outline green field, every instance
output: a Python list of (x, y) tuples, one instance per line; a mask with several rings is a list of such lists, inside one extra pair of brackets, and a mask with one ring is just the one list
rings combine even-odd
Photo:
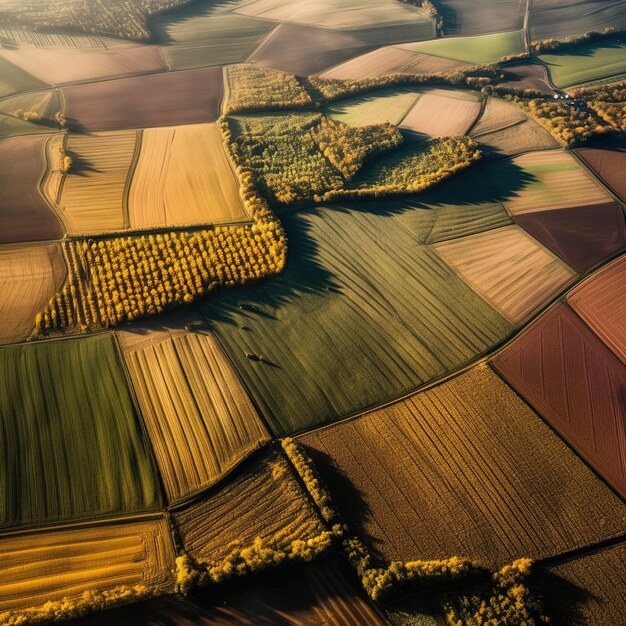
[[(285, 216), (284, 223), (291, 248), (286, 270), (280, 277), (259, 285), (222, 294), (203, 304), (204, 315), (218, 335), (255, 400), (277, 435), (292, 432), (326, 422), (388, 399), (458, 367), (503, 339), (512, 329), (509, 323), (466, 285), (438, 257), (428, 246), (423, 244), (434, 227), (430, 208), (379, 202), (347, 208), (322, 208)], [(414, 217), (421, 212), (425, 216), (421, 222)]]
[(154, 509), (160, 506), (161, 498), (151, 454), (141, 430), (118, 358), (112, 333), (95, 336), (5, 347), (0, 349), (0, 527), (32, 525), (91, 516), (120, 514)]
[(525, 48), (523, 31), (508, 32), (468, 37), (442, 38), (429, 41), (397, 45), (396, 47), (416, 52), (442, 57), (473, 64), (488, 64), (496, 62), (503, 57), (524, 52)]
[(626, 73), (626, 44), (618, 42), (605, 42), (579, 46), (566, 52), (551, 54), (542, 54), (537, 57), (547, 69), (551, 79), (555, 86), (559, 88), (564, 88), (601, 79), (618, 76)]
[(277, 24), (271, 21), (232, 13), (220, 13), (193, 3), (190, 7), (173, 15), (166, 15), (154, 19), (153, 26), (159, 40), (165, 42), (161, 49), (168, 65), (173, 69), (187, 69), (213, 65), (223, 65), (243, 62), (255, 49), (263, 39)]
[(327, 107), (324, 112), (328, 116), (338, 121), (354, 126), (360, 126), (388, 122), (398, 126), (402, 120), (417, 100), (420, 94), (417, 90), (401, 89), (383, 89), (336, 103)]
[(48, 85), (7, 60), (0, 55), (0, 97), (2, 97), (20, 92), (28, 91), (50, 87)]

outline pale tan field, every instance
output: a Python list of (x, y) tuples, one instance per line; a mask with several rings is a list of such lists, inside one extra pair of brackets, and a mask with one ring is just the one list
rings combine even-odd
[(221, 134), (217, 126), (211, 123), (147, 129), (143, 131), (141, 150), (129, 194), (128, 208), (131, 225), (137, 228), (160, 226), (179, 226), (197, 224), (241, 222), (248, 220), (239, 192), (239, 183), (231, 167), (223, 147)]
[(105, 591), (120, 585), (144, 585), (150, 589), (163, 590), (171, 589), (174, 557), (169, 528), (165, 519), (153, 521), (96, 526), (13, 536), (0, 539), (0, 560), (2, 564), (2, 575), (0, 579), (0, 612), (39, 606), (49, 601), (57, 601), (66, 597), (78, 600), (85, 591)]
[(215, 482), (243, 458), (270, 438), (247, 394), (216, 338), (207, 331), (196, 332), (156, 331), (157, 342), (132, 350), (133, 338), (125, 341), (124, 336), (131, 333), (119, 332), (124, 356), (167, 492), (170, 501), (178, 500)]
[(50, 137), (47, 141), (45, 148), (47, 165), (45, 174), (41, 184), (41, 191), (45, 198), (52, 207), (56, 207), (60, 199), (61, 188), (63, 180), (62, 164), (63, 162), (63, 152), (65, 148), (65, 135), (60, 133)]
[(51, 84), (56, 85), (112, 77), (119, 77), (159, 71), (165, 68), (157, 46), (144, 46), (118, 45), (112, 48), (92, 47), (86, 48), (64, 47), (41, 47), (26, 45), (21, 45), (15, 48), (1, 48), (0, 54), (7, 59), (33, 75)]
[(357, 3), (353, 0), (317, 0), (313, 2), (303, 2), (299, 0), (255, 0), (241, 4), (234, 11), (241, 14), (283, 22), (291, 22), (331, 28), (364, 28), (389, 24), (428, 21), (422, 10), (411, 4), (404, 4), (391, 0), (361, 0)]
[(59, 211), (69, 234), (73, 235), (92, 234), (123, 230), (127, 225), (124, 207), (128, 179), (136, 148), (138, 132), (134, 130), (79, 135), (69, 134), (66, 150), (74, 162), (70, 171), (65, 177), (62, 187)]
[(467, 283), (513, 323), (521, 324), (547, 304), (562, 290), (575, 279), (575, 274), (556, 257), (549, 252), (517, 226), (512, 225), (473, 235), (432, 245), (446, 263), (456, 270)]
[(512, 163), (526, 172), (532, 179), (523, 188), (504, 200), (505, 208), (513, 215), (607, 203), (613, 202), (612, 197), (585, 170), (571, 154), (561, 150), (551, 150), (524, 154), (512, 159)]
[(527, 117), (523, 110), (515, 104), (499, 98), (493, 97), (488, 97), (486, 102), (485, 107), (480, 119), (472, 130), (471, 136), (477, 136), (505, 129), (525, 121)]
[(469, 66), (465, 63), (440, 57), (413, 52), (392, 46), (388, 46), (366, 53), (323, 72), (320, 76), (327, 79), (350, 80), (355, 80), (394, 73), (427, 74), (448, 72)]
[(214, 495), (188, 508), (174, 516), (182, 536), (184, 545), (191, 556), (201, 562), (217, 562), (228, 556), (236, 545), (244, 547), (253, 543), (256, 538), (261, 538), (265, 545), (278, 550), (287, 550), (294, 540), (305, 540), (317, 536), (325, 529), (310, 501), (294, 477), (286, 459), (279, 452), (273, 451), (256, 462), (245, 472), (221, 487)]
[(433, 137), (453, 136), (466, 134), (481, 112), (481, 103), (478, 96), (465, 92), (457, 92), (442, 90), (432, 90), (422, 96), (405, 117), (400, 125), (401, 128)]
[(0, 344), (24, 340), (28, 337), (33, 329), (36, 314), (44, 308), (50, 298), (61, 285), (67, 272), (60, 245), (56, 243), (34, 244), (16, 247), (6, 247), (0, 250), (0, 318)]

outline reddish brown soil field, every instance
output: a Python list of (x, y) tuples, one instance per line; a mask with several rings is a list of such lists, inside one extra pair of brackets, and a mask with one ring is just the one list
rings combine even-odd
[(475, 0), (471, 2), (464, 0), (438, 0), (437, 4), (444, 19), (444, 31), (446, 35), (472, 35), (492, 33), (521, 29), (523, 27), (524, 13), (526, 6), (526, 0), (499, 0), (495, 2), (491, 0)]
[(592, 148), (583, 148), (576, 151), (578, 155), (612, 190), (617, 195), (626, 202), (626, 139), (619, 139), (621, 140), (609, 142)]
[(506, 69), (507, 79), (500, 84), (505, 87), (511, 87), (519, 89), (530, 89), (538, 91), (543, 95), (551, 96), (556, 93), (549, 85), (546, 80), (546, 72), (544, 68), (537, 64), (528, 63), (512, 66)]
[(568, 302), (590, 327), (622, 361), (626, 365), (626, 254), (603, 268), (571, 292), (568, 297)]
[(617, 491), (626, 497), (626, 368), (605, 345), (601, 343), (570, 308), (561, 304), (551, 310), (492, 360), (493, 364), (524, 398), (530, 402), (550, 423)]
[(528, 233), (577, 271), (585, 272), (626, 246), (626, 224), (623, 210), (618, 203), (608, 204), (517, 215), (514, 218)]
[(63, 93), (66, 100), (66, 116), (73, 130), (82, 131), (117, 130), (144, 127), (177, 125), (215, 121), (219, 116), (223, 90), (221, 68), (211, 67), (202, 69), (173, 72), (80, 85), (63, 88)]
[(0, 244), (9, 243), (39, 241), (60, 238), (64, 233), (59, 221), (39, 191), (39, 182), (46, 169), (45, 146), (47, 136), (40, 135), (15, 138), (0, 142)]
[(301, 76), (306, 76), (327, 69), (382, 45), (412, 41), (416, 39), (414, 26), (410, 24), (349, 31), (342, 31), (302, 25), (283, 23), (263, 42), (249, 58), (248, 62), (269, 66)]
[(218, 593), (219, 601), (215, 601), (215, 592), (209, 597), (191, 597), (169, 596), (142, 603), (100, 613), (72, 622), (74, 626), (198, 626), (230, 626), (246, 624), (255, 624), (271, 626), (301, 626), (306, 625), (345, 626), (349, 625), (370, 626), (381, 626), (388, 623), (353, 584), (354, 574), (346, 570), (342, 563), (322, 562), (307, 565), (280, 573), (266, 574), (220, 588)]

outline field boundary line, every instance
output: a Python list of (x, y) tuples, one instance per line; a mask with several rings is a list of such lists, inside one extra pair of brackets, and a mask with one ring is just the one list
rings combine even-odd
[(480, 98), (481, 108), (479, 114), (464, 134), (468, 137), (472, 131), (477, 125), (483, 117), (488, 101), (491, 96), (486, 96)]
[(130, 230), (131, 226), (129, 207), (130, 193), (137, 167), (143, 145), (143, 138), (144, 128), (135, 129), (135, 144), (133, 153), (127, 174), (122, 197), (122, 209), (125, 227), (125, 230)]
[[(602, 179), (600, 175), (593, 170), (586, 162), (583, 158), (579, 156), (575, 149), (568, 150), (583, 169), (605, 190), (609, 193), (617, 203), (621, 206), (624, 211), (626, 205), (619, 195), (615, 192), (611, 186)], [(587, 148), (584, 144), (581, 148)]]
[[(275, 27), (270, 30), (259, 42), (256, 46), (244, 59), (241, 63), (245, 64), (249, 63), (249, 59), (260, 49), (283, 24), (283, 22), (275, 22), (275, 20), (270, 20), (277, 23)], [(225, 66), (221, 66), (222, 68)]]
[(544, 566), (557, 565), (580, 559), (589, 556), (600, 553), (611, 548), (622, 544), (626, 544), (626, 533), (586, 546), (561, 553), (561, 554), (536, 560), (536, 562)]

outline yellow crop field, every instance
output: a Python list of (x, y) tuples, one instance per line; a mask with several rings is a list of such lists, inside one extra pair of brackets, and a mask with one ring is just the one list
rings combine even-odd
[(148, 590), (165, 591), (172, 587), (172, 571), (174, 564), (174, 556), (168, 523), (163, 519), (158, 520), (77, 528), (17, 535), (0, 538), (0, 561), (3, 565), (0, 580), (0, 623), (4, 612), (28, 609), (65, 598), (78, 599), (87, 591), (106, 591), (122, 585), (144, 585)]
[(215, 123), (144, 129), (140, 154), (130, 190), (128, 206), (131, 225), (135, 228), (240, 222), (249, 221), (239, 193), (239, 183), (226, 155), (219, 129)]
[[(214, 335), (204, 332), (174, 332), (172, 337), (163, 339), (163, 333), (157, 333), (157, 342), (135, 349), (124, 349), (123, 353), (161, 473), (169, 500), (177, 500), (214, 482), (244, 457), (270, 438), (236, 373)], [(131, 334), (121, 331), (120, 336)]]
[(63, 183), (59, 205), (60, 213), (69, 234), (74, 235), (103, 233), (125, 229), (127, 224), (124, 207), (128, 176), (135, 153), (137, 138), (137, 130), (96, 133), (85, 135), (69, 134), (65, 151), (73, 160), (73, 164)]
[(513, 323), (520, 324), (537, 312), (575, 279), (576, 274), (515, 224), (470, 236), (438, 243), (433, 246), (437, 253), (454, 269), (481, 295)]
[(508, 198), (504, 200), (505, 207), (513, 215), (608, 203), (613, 201), (612, 197), (604, 190), (572, 155), (562, 150), (552, 150), (529, 153), (513, 158), (512, 163), (523, 170), (528, 176), (528, 181), (521, 190), (515, 192)]
[(64, 280), (66, 269), (60, 245), (56, 243), (34, 245), (5, 247), (0, 250), (0, 317), (0, 342), (5, 343), (27, 339), (33, 329), (35, 316), (45, 305)]
[(48, 203), (53, 207), (57, 206), (59, 201), (63, 179), (63, 159), (65, 148), (65, 135), (60, 133), (48, 138), (45, 148), (46, 156), (46, 171), (41, 183), (41, 191)]
[(212, 496), (174, 516), (182, 536), (185, 547), (191, 556), (202, 563), (215, 563), (228, 557), (236, 547), (250, 545), (259, 537), (266, 546), (279, 550), (288, 550), (292, 541), (312, 539), (322, 533), (325, 529), (313, 506), (295, 478), (284, 456), (274, 450), (255, 462), (253, 466), (224, 485)]

